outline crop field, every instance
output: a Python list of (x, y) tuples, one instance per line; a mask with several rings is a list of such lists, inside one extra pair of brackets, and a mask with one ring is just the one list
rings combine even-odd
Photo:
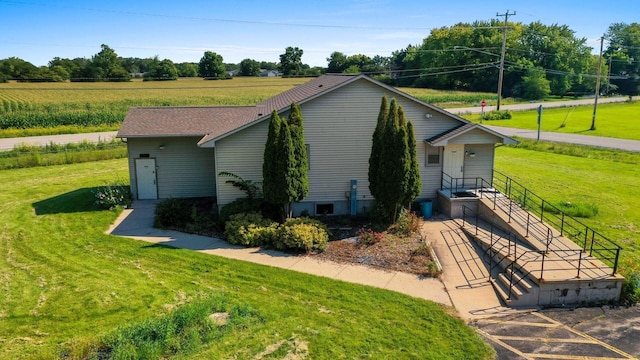
[[(20, 83), (12, 82), (0, 85), (0, 137), (11, 137), (116, 130), (124, 118), (129, 108), (136, 106), (180, 106), (251, 105), (310, 80), (310, 78), (248, 78), (239, 77), (229, 80), (206, 81), (199, 78), (182, 78), (176, 81), (158, 82), (144, 82), (140, 80), (124, 83), (110, 83), (106, 82), (90, 83)], [(490, 104), (495, 102), (495, 94), (423, 89), (400, 88), (404, 91), (426, 102), (444, 107), (453, 106), (470, 106), (485, 100)]]
[[(308, 78), (235, 78), (231, 80), (207, 81), (197, 78), (185, 78), (177, 81), (159, 82), (145, 82), (138, 80), (126, 83), (12, 83), (0, 84), (0, 136), (7, 137), (45, 133), (82, 132), (84, 127), (90, 131), (101, 130), (114, 130), (118, 128), (129, 108), (135, 106), (195, 106), (218, 105), (245, 105), (254, 104), (309, 80)], [(61, 131), (48, 131), (20, 132), (19, 129), (50, 129), (61, 126), (66, 127)]]
[[(497, 98), (495, 93), (457, 91), (449, 91), (418, 88), (398, 88), (398, 90), (402, 91), (423, 101), (441, 107), (459, 107), (479, 105), (483, 100), (486, 101), (487, 105), (495, 105)], [(513, 103), (513, 98), (503, 99), (502, 104), (508, 104)]]

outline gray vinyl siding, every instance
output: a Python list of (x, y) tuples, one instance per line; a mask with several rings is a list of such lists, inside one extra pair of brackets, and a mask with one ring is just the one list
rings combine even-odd
[[(149, 158), (156, 158), (158, 194), (158, 198), (178, 198), (215, 196), (216, 191), (215, 184), (215, 172), (214, 149), (208, 148), (200, 148), (196, 145), (200, 137), (185, 137), (183, 138), (129, 138), (127, 141), (131, 187), (134, 198), (137, 198), (135, 166), (135, 159), (140, 158), (140, 154), (149, 154)], [(164, 145), (164, 149), (160, 150), (160, 145)]]
[(469, 187), (474, 185), (474, 178), (481, 178), (491, 184), (493, 173), (494, 149), (494, 144), (476, 144), (474, 145), (465, 145), (465, 153), (476, 155), (474, 156), (465, 155), (464, 166), (465, 186)]
[[(266, 142), (268, 127), (268, 121), (264, 121), (220, 140), (216, 142), (215, 146), (216, 154), (216, 163), (219, 171), (227, 171), (242, 177), (243, 179), (258, 182), (262, 182), (262, 168), (264, 153), (264, 147)], [(217, 176), (217, 197), (219, 205), (224, 205), (240, 197), (246, 196), (245, 194), (234, 187), (225, 183), (229, 179)]]
[(452, 139), (447, 143), (451, 144), (493, 144), (501, 142), (502, 139), (485, 131), (476, 128), (469, 131)]
[[(433, 111), (417, 103), (398, 96), (366, 80), (360, 80), (305, 103), (301, 106), (305, 124), (305, 143), (309, 144), (311, 167), (309, 171), (309, 179), (310, 191), (304, 201), (324, 203), (342, 201), (346, 200), (345, 193), (349, 191), (350, 179), (356, 179), (358, 184), (358, 201), (373, 200), (368, 188), (368, 163), (371, 147), (371, 138), (375, 128), (381, 99), (385, 93), (390, 101), (394, 95), (403, 108), (407, 119), (414, 124), (418, 157), (425, 152), (425, 140), (460, 125), (459, 121)], [(216, 162), (219, 171), (229, 171), (253, 181), (262, 181), (262, 161), (268, 126), (268, 121), (264, 121), (216, 142)], [(441, 168), (421, 166), (422, 190), (421, 198), (435, 198), (436, 192), (440, 187)], [(218, 178), (217, 183), (219, 204), (226, 204), (244, 195), (234, 188), (224, 183), (225, 178)]]

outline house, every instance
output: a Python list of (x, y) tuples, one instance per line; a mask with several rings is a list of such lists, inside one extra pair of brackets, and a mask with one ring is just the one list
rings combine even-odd
[(481, 178), (492, 181), (495, 143), (516, 143), (513, 139), (463, 119), (364, 75), (323, 75), (253, 106), (177, 107), (138, 107), (130, 109), (117, 136), (127, 141), (132, 194), (137, 199), (146, 199), (215, 196), (219, 205), (226, 205), (244, 194), (226, 182), (227, 178), (216, 176), (223, 170), (257, 182), (262, 180), (263, 155), (270, 115), (275, 108), (282, 116), (287, 116), (292, 102), (300, 104), (304, 120), (305, 138), (309, 159), (309, 193), (303, 201), (294, 205), (294, 214), (344, 214), (368, 211), (373, 200), (368, 188), (368, 163), (372, 140), (382, 97), (395, 98), (404, 109), (406, 117), (414, 125), (422, 182), (421, 199), (434, 199), (442, 183), (443, 173), (452, 178)]
[(278, 71), (274, 70), (260, 70), (259, 77), (277, 77), (282, 75), (283, 74)]

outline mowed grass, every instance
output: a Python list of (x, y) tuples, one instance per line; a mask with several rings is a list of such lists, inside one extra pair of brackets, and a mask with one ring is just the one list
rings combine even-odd
[(388, 291), (253, 264), (106, 235), (104, 231), (117, 217), (118, 211), (97, 210), (93, 204), (92, 189), (107, 182), (128, 177), (126, 159), (88, 163), (1, 171), (0, 218), (0, 359), (54, 359), (65, 353), (79, 358), (99, 338), (122, 327), (161, 315), (178, 306), (212, 296), (225, 298), (225, 304), (250, 307), (261, 319), (195, 351), (189, 357), (205, 359), (253, 359), (270, 346), (293, 338), (308, 344), (309, 359), (474, 359), (491, 358), (492, 351), (475, 332), (460, 320), (449, 315), (453, 310), (437, 304)]
[[(640, 140), (640, 102), (632, 102), (598, 105), (596, 120), (596, 130), (590, 130), (593, 112), (593, 106), (586, 106), (555, 108), (543, 109), (542, 120), (542, 131), (558, 132), (628, 139)], [(537, 110), (531, 111), (524, 111), (512, 112), (512, 119), (506, 120), (483, 121), (483, 124), (528, 129), (537, 129)], [(475, 121), (480, 121), (477, 114), (466, 117)]]
[[(605, 151), (601, 150), (595, 158), (558, 154), (546, 151), (539, 151), (504, 146), (497, 148), (495, 167), (546, 200), (556, 203), (572, 203), (595, 204), (598, 209), (597, 215), (580, 220), (623, 247), (622, 258), (630, 258), (640, 262), (640, 208), (638, 204), (638, 188), (640, 173), (640, 154), (628, 153), (621, 158), (613, 153), (608, 158)], [(611, 161), (616, 158), (623, 161)]]

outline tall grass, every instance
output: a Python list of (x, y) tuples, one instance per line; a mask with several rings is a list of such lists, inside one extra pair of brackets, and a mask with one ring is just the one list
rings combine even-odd
[[(150, 318), (128, 325), (119, 328), (94, 344), (90, 344), (85, 351), (66, 347), (62, 351), (65, 357), (88, 358), (133, 359), (145, 359), (152, 360), (174, 356), (183, 356), (188, 355), (198, 350), (204, 345), (212, 341), (219, 341), (230, 334), (231, 330), (249, 326), (252, 322), (261, 321), (259, 314), (246, 305), (238, 305), (230, 306), (224, 297), (218, 296), (184, 305), (163, 316)], [(209, 317), (213, 314), (224, 314), (223, 321), (217, 322)]]
[(96, 143), (85, 142), (65, 144), (63, 145), (52, 143), (42, 147), (38, 146), (22, 145), (16, 147), (10, 151), (0, 152), (0, 169), (10, 169), (78, 163), (103, 160), (123, 158), (127, 156), (127, 149), (125, 144), (117, 140), (111, 141), (103, 141)]

